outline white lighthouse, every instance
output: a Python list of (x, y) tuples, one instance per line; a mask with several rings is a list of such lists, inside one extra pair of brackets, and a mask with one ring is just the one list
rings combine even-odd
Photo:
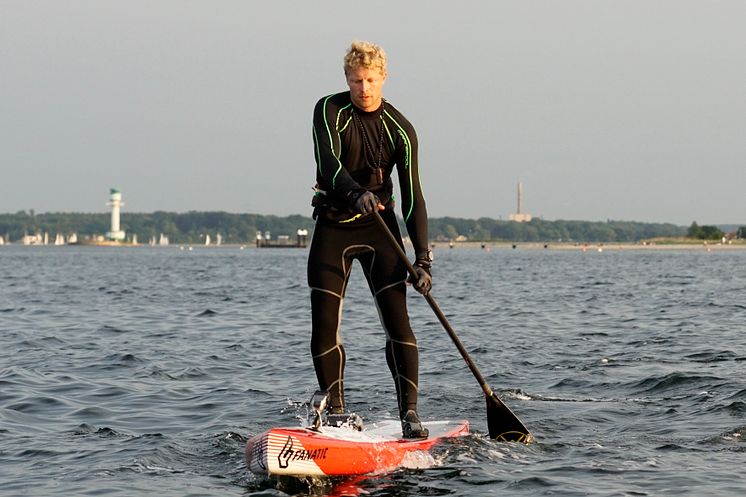
[(106, 234), (106, 238), (111, 241), (123, 241), (125, 238), (125, 232), (120, 229), (120, 208), (123, 204), (121, 191), (115, 188), (111, 188), (109, 201), (106, 205), (111, 206), (111, 230)]

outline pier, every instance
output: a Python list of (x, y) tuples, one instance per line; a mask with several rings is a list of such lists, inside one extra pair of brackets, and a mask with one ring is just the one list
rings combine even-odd
[(256, 242), (256, 248), (304, 248), (307, 246), (308, 230), (304, 229), (297, 229), (295, 241), (292, 241), (289, 235), (279, 235), (276, 239), (272, 239), (270, 231), (263, 232), (257, 231)]

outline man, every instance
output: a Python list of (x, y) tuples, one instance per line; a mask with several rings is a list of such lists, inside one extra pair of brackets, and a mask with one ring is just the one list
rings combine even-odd
[(416, 134), (411, 124), (394, 106), (381, 97), (386, 77), (386, 55), (379, 46), (366, 42), (352, 42), (344, 59), (344, 70), (349, 91), (324, 97), (314, 106), (313, 133), (317, 186), (313, 204), (316, 223), (308, 260), (308, 281), (311, 289), (312, 323), (311, 352), (320, 388), (328, 392), (328, 411), (331, 416), (345, 414), (344, 385), (345, 351), (339, 334), (342, 304), (353, 261), (357, 259), (360, 263), (377, 306), (386, 337), (386, 359), (395, 383), (404, 438), (421, 438), (429, 436), (417, 415), (418, 375), (418, 353), (417, 342), (410, 326), (406, 303), (406, 268), (370, 213), (378, 211), (403, 248), (394, 209), (392, 174), (395, 166), (402, 198), (402, 210), (408, 233), (415, 249), (418, 278), (409, 280), (419, 292), (426, 294), (431, 288), (431, 257), (428, 249), (427, 214), (419, 178)]

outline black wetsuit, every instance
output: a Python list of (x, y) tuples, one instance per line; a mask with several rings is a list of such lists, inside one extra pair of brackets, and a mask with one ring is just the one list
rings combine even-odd
[(339, 333), (342, 307), (346, 286), (354, 258), (359, 260), (375, 300), (386, 335), (386, 359), (395, 382), (401, 415), (410, 409), (416, 409), (418, 377), (418, 355), (417, 342), (410, 326), (406, 304), (406, 269), (372, 217), (357, 217), (348, 210), (349, 196), (356, 191), (367, 190), (375, 193), (387, 208), (380, 213), (401, 244), (401, 237), (394, 211), (392, 172), (396, 165), (402, 200), (402, 211), (407, 229), (417, 254), (427, 253), (427, 213), (419, 179), (416, 134), (411, 124), (392, 104), (385, 102), (374, 112), (363, 112), (352, 104), (349, 91), (322, 98), (315, 107), (313, 123), (314, 150), (317, 168), (316, 177), (319, 194), (314, 198), (316, 223), (308, 260), (308, 282), (311, 289), (312, 319), (311, 351), (320, 388), (330, 391), (330, 405), (337, 411), (344, 409), (344, 375), (345, 353)]

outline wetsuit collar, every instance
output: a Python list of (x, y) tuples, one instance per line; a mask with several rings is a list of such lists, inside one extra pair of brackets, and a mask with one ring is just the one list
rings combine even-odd
[(381, 114), (381, 107), (384, 105), (385, 99), (382, 99), (381, 104), (375, 110), (368, 112), (362, 110), (358, 107), (352, 101), (352, 106), (354, 110), (361, 118), (365, 119), (369, 119), (378, 118)]

